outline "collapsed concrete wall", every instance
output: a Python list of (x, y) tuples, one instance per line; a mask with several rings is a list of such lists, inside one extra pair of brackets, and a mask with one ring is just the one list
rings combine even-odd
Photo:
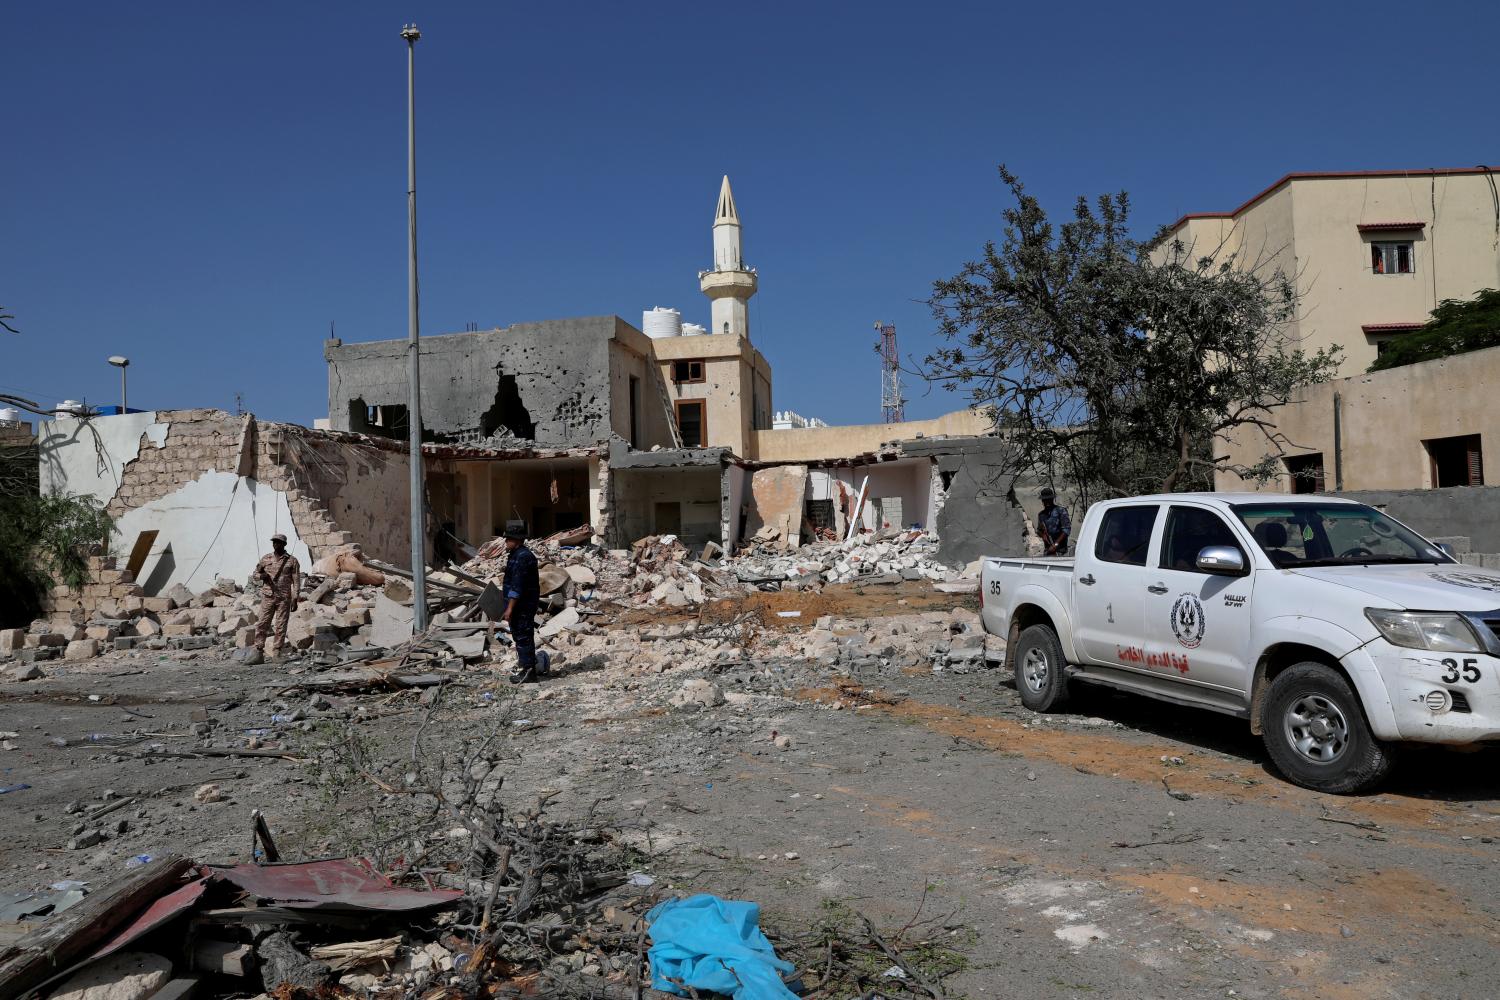
[(39, 443), (39, 472), (45, 489), (96, 497), (116, 521), (117, 533), (111, 543), (114, 554), (128, 557), (138, 539), (156, 533), (137, 576), (144, 595), (156, 595), (176, 584), (206, 590), (219, 575), (243, 581), (276, 532), (287, 534), (289, 549), (308, 567), (317, 556), (357, 539), (339, 520), (367, 532), (370, 555), (397, 560), (409, 547), (405, 500), (406, 456), (393, 448), (288, 425), (257, 422), (254, 417), (200, 409), (86, 418), (63, 417), (43, 423)]
[(938, 558), (947, 565), (961, 566), (983, 556), (1024, 555), (1027, 551), (1026, 515), (1013, 499), (1015, 477), (1007, 472), (1006, 444), (995, 436), (974, 438), (902, 442), (902, 453), (908, 457), (927, 456), (935, 459), (943, 495), (937, 503), (936, 530), (940, 541)]
[[(612, 415), (611, 344), (622, 321), (613, 315), (513, 325), (507, 328), (423, 338), (421, 363), (425, 441), (458, 444), (528, 442), (550, 447), (584, 446), (608, 438), (615, 428)], [(407, 398), (407, 342), (401, 339), (349, 345), (333, 339), (325, 343), (329, 382), (328, 399), (330, 426), (335, 430), (403, 436)], [(643, 387), (642, 402), (655, 399), (654, 386)]]

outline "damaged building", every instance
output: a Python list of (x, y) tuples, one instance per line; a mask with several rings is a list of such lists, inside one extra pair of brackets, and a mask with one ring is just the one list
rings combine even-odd
[[(711, 542), (729, 550), (753, 535), (783, 545), (886, 528), (923, 528), (941, 538), (940, 557), (956, 566), (987, 553), (1025, 552), (1025, 519), (1004, 476), (989, 414), (968, 409), (927, 421), (849, 426), (774, 424), (772, 368), (750, 339), (748, 302), (758, 289), (758, 272), (744, 263), (739, 215), (726, 177), (713, 221), (714, 265), (698, 277), (711, 306), (711, 328), (683, 324), (675, 310), (653, 309), (643, 315), (642, 330), (616, 316), (562, 319), (422, 338), (422, 445), (429, 538), (444, 530), (476, 547), (520, 520), (534, 538), (588, 525), (597, 541), (617, 549), (647, 535), (675, 534), (694, 547)], [(273, 532), (287, 532), (292, 552), (307, 561), (356, 540), (372, 558), (404, 565), (409, 557), (407, 341), (328, 342), (328, 426), (312, 429), (207, 409), (60, 417), (41, 424), (38, 446), (42, 489), (93, 496), (118, 520), (117, 553), (129, 556), (128, 572), (146, 594), (247, 574)]]

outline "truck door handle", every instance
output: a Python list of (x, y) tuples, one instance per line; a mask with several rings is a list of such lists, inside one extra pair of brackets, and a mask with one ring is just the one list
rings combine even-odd
[(1085, 585), (1092, 585), (1096, 583), (1095, 579), (1091, 574), (1083, 577), (1079, 578), (1078, 583)]
[(1148, 591), (1155, 594), (1163, 594), (1167, 593), (1169, 589), (1165, 584), (1157, 583), (1147, 587)]

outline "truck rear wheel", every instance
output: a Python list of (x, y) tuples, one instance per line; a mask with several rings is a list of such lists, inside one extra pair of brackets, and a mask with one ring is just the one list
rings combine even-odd
[(1290, 667), (1275, 677), (1263, 702), (1261, 726), (1265, 746), (1277, 769), (1293, 783), (1328, 793), (1349, 794), (1367, 790), (1383, 780), (1393, 765), (1393, 747), (1373, 737), (1357, 695), (1343, 674), (1320, 662), (1303, 662)]
[(1023, 704), (1032, 711), (1047, 712), (1061, 708), (1067, 703), (1068, 685), (1065, 672), (1066, 664), (1057, 635), (1049, 625), (1031, 625), (1020, 633), (1013, 661), (1016, 686)]

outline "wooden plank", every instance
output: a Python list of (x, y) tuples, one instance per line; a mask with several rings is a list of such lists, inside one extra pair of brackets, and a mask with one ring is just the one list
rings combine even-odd
[(194, 865), (190, 860), (176, 854), (169, 854), (146, 864), (68, 909), (48, 919), (18, 942), (0, 952), (0, 996), (9, 997), (21, 996), (85, 958), (148, 905), (179, 886), (182, 878)]
[(145, 562), (159, 534), (159, 530), (152, 529), (139, 532), (133, 545), (125, 568), (131, 575), (132, 580), (139, 582), (141, 572)]

